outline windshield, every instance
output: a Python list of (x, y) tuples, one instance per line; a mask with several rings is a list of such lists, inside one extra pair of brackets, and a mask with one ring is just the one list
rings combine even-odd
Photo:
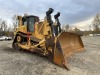
[(35, 18), (33, 17), (29, 17), (28, 20), (28, 30), (29, 32), (33, 32), (34, 30)]

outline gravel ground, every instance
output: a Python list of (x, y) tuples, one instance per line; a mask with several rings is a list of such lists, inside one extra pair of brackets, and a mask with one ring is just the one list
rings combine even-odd
[(86, 51), (79, 53), (77, 53), (69, 58), (69, 65), (70, 71), (69, 71), (64, 68), (62, 68), (56, 65), (51, 62), (45, 57), (43, 57), (37, 54), (29, 52), (13, 50), (11, 46), (12, 41), (0, 41), (0, 75), (100, 75), (100, 36), (91, 37), (87, 36), (83, 36), (85, 37), (82, 37), (83, 42), (85, 46)]

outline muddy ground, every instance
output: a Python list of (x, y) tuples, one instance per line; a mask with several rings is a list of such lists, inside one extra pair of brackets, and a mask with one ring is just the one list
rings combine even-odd
[(37, 54), (24, 51), (14, 50), (12, 49), (11, 45), (12, 41), (0, 41), (0, 75), (100, 75), (100, 36), (88, 37), (90, 36), (85, 36), (83, 37), (82, 38), (82, 39), (84, 43), (86, 51), (85, 52), (77, 53), (69, 58), (69, 65), (70, 71), (67, 70), (56, 65), (51, 62), (45, 57), (43, 57)]

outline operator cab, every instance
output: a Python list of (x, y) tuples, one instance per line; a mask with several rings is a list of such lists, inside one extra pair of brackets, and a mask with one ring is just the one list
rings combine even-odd
[(27, 25), (27, 31), (30, 32), (34, 32), (34, 28), (36, 28), (34, 26), (36, 22), (39, 22), (39, 17), (31, 15), (30, 16), (26, 16), (22, 17), (22, 25)]

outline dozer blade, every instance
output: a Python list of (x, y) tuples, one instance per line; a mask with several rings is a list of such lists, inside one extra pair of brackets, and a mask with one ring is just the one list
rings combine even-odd
[(67, 67), (68, 61), (67, 62), (68, 57), (69, 57), (75, 53), (76, 52), (84, 51), (84, 46), (80, 36), (76, 34), (67, 32), (63, 32), (57, 37), (56, 41), (54, 53), (54, 60), (53, 61), (60, 66), (65, 67), (68, 69), (68, 65)]

